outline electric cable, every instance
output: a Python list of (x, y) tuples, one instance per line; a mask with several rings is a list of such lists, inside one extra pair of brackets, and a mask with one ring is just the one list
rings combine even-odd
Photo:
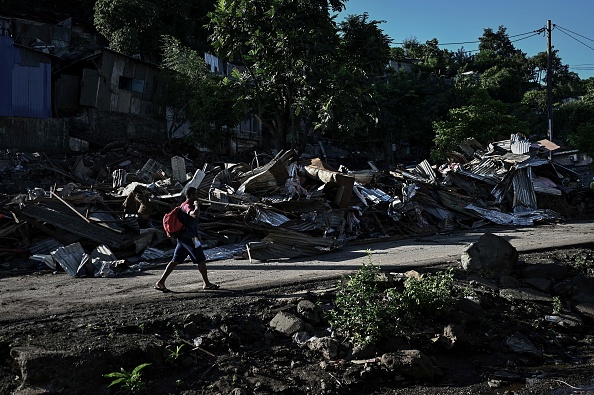
[(552, 26), (554, 26), (560, 29), (565, 30), (571, 33), (586, 39), (590, 41), (594, 42), (594, 39), (591, 39), (578, 33), (574, 32), (570, 30), (555, 24)]
[(557, 26), (559, 29), (559, 31), (565, 34), (576, 41), (582, 44), (590, 49), (594, 50), (594, 48), (576, 38), (570, 34), (565, 31), (564, 29), (560, 28)]
[[(511, 39), (511, 38), (518, 37), (528, 35), (530, 34), (532, 36), (522, 38), (517, 40), (509, 40), (512, 42), (518, 41), (522, 40), (526, 38), (532, 37), (535, 35), (541, 34), (546, 28), (543, 28), (545, 27), (539, 29), (510, 36), (507, 37)], [(439, 43), (436, 45), (441, 46), (455, 45), (470, 44), (477, 44), (481, 43), (480, 39), (475, 41), (458, 42), (446, 43)], [(407, 44), (404, 42), (400, 42), (402, 43), (392, 43), (395, 45), (402, 45)]]

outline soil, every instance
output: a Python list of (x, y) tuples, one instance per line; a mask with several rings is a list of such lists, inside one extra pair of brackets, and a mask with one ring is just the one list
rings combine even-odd
[[(105, 394), (128, 393), (120, 384), (108, 386), (114, 379), (104, 375), (116, 372), (130, 373), (135, 367), (148, 364), (139, 371), (142, 394), (410, 394), (593, 394), (594, 352), (593, 322), (585, 320), (582, 328), (564, 328), (543, 318), (553, 314), (552, 305), (528, 301), (520, 303), (500, 297), (488, 281), (466, 274), (454, 264), (456, 284), (479, 294), (486, 313), (485, 319), (462, 321), (466, 337), (446, 346), (437, 340), (454, 317), (446, 319), (429, 319), (370, 349), (368, 355), (354, 355), (349, 341), (339, 337), (338, 355), (330, 358), (271, 328), (270, 322), (280, 311), (298, 315), (298, 301), (311, 300), (320, 312), (334, 304), (338, 283), (336, 279), (302, 283), (266, 289), (164, 294), (162, 298), (142, 297), (132, 302), (120, 303), (116, 297), (92, 308), (73, 304), (67, 310), (53, 311), (48, 303), (47, 312), (34, 316), (27, 314), (27, 299), (14, 306), (14, 313), (0, 319), (0, 394)], [(520, 254), (520, 263), (554, 262), (567, 265), (570, 271), (592, 276), (594, 268), (594, 251), (586, 247)], [(376, 357), (401, 349), (416, 349), (428, 356), (436, 369), (432, 380), (386, 368)], [(540, 357), (511, 351), (505, 341), (516, 332), (528, 334), (531, 341), (543, 349)], [(0, 271), (2, 278), (39, 285), (39, 279), (67, 275), (41, 270), (24, 273)], [(326, 314), (303, 317), (309, 335), (330, 336)], [(31, 293), (47, 292), (38, 285), (32, 285)], [(571, 301), (560, 298), (565, 308), (570, 308)], [(58, 287), (48, 280), (48, 287)]]

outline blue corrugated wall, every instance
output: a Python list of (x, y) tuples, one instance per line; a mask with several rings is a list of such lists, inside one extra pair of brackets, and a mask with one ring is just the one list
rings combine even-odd
[(37, 118), (51, 118), (51, 63), (48, 56), (23, 48), (15, 47), (11, 37), (5, 36), (0, 36), (0, 116), (28, 117)]
[(9, 36), (0, 35), (0, 116), (12, 116), (12, 71), (14, 47), (12, 38)]

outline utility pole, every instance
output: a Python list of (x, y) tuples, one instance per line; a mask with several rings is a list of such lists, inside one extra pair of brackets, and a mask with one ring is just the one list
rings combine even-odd
[[(548, 123), (548, 129), (549, 139), (552, 143), (553, 137), (553, 125), (552, 86), (552, 54), (551, 35), (552, 31), (551, 24), (551, 20), (548, 20), (547, 23), (547, 83), (547, 101)], [(549, 160), (552, 160), (552, 151), (549, 151)]]

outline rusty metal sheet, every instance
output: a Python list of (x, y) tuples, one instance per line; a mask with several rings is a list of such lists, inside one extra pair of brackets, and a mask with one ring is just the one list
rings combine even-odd
[(33, 219), (49, 223), (58, 228), (65, 230), (101, 244), (105, 244), (111, 247), (119, 248), (133, 242), (134, 239), (143, 235), (136, 235), (128, 236), (110, 230), (102, 226), (87, 222), (80, 217), (72, 214), (68, 212), (60, 211), (39, 205), (29, 205), (23, 209), (22, 214)]
[(339, 247), (334, 240), (326, 238), (305, 235), (299, 232), (273, 230), (259, 242), (246, 243), (246, 246), (252, 259), (265, 260), (295, 258), (305, 256), (317, 255), (321, 253), (331, 251)]
[(266, 170), (252, 175), (243, 181), (237, 190), (237, 194), (265, 192), (272, 188), (283, 187), (289, 176), (287, 168), (283, 162), (279, 160), (275, 160), (266, 166)]

